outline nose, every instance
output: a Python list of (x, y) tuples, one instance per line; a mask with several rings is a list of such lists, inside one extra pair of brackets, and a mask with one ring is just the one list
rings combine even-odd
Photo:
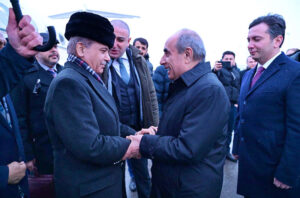
[(248, 43), (248, 49), (250, 49), (254, 47), (253, 42), (250, 40)]
[(165, 65), (166, 63), (165, 59), (165, 55), (161, 58), (160, 63), (161, 65)]
[(109, 62), (111, 58), (110, 57), (108, 52), (106, 52), (105, 55), (105, 61), (108, 62)]

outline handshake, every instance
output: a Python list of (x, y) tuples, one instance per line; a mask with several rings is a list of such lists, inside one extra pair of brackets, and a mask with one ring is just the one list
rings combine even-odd
[(155, 135), (157, 131), (157, 127), (151, 126), (149, 128), (138, 131), (135, 135), (131, 135), (126, 137), (127, 139), (131, 140), (131, 142), (125, 154), (122, 158), (122, 160), (124, 160), (132, 158), (140, 159), (141, 157), (140, 151), (139, 150), (140, 142), (144, 134), (146, 134)]

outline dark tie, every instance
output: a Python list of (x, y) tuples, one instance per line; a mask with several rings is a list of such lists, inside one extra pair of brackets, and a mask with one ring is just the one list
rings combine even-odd
[(8, 123), (10, 127), (12, 127), (11, 122), (10, 114), (9, 113), (8, 106), (6, 102), (6, 98), (4, 96), (0, 101), (0, 112), (1, 114), (5, 119)]
[(53, 68), (50, 68), (47, 70), (51, 75), (52, 76), (54, 77), (52, 78), (56, 77), (57, 74)]
[(252, 88), (254, 84), (255, 84), (262, 74), (264, 72), (265, 68), (261, 66), (259, 67), (258, 67), (257, 71), (251, 82), (251, 88)]
[(119, 64), (120, 68), (120, 72), (122, 80), (127, 84), (128, 84), (129, 80), (129, 76), (127, 72), (124, 64), (123, 63), (122, 58), (118, 58), (117, 60)]

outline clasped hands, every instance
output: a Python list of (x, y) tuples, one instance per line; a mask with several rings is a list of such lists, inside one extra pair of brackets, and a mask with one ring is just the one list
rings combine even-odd
[(140, 149), (139, 151), (140, 142), (144, 134), (155, 135), (157, 131), (157, 127), (151, 126), (149, 128), (140, 130), (141, 131), (136, 132), (136, 134), (135, 135), (131, 135), (126, 137), (127, 139), (131, 140), (131, 142), (125, 154), (122, 158), (122, 160), (124, 160), (132, 158), (140, 159), (141, 158)]

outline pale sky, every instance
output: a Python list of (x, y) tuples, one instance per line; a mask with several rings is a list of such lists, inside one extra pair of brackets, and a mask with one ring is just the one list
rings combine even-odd
[[(246, 59), (249, 54), (247, 48), (247, 36), (249, 24), (257, 17), (271, 13), (279, 14), (283, 16), (287, 25), (285, 42), (282, 47), (282, 51), (286, 52), (287, 48), (300, 48), (300, 27), (299, 23), (300, 15), (300, 0), (208, 0), (204, 1), (198, 0), (112, 0), (105, 1), (101, 0), (19, 0), (24, 14), (29, 14), (39, 23), (38, 26), (47, 25), (54, 25), (58, 31), (64, 34), (64, 28), (67, 21), (57, 20), (53, 21), (47, 19), (47, 16), (86, 8), (89, 9), (140, 16), (140, 18), (134, 19), (125, 19), (131, 30), (132, 41), (138, 37), (143, 37), (147, 39), (149, 43), (149, 50), (150, 60), (154, 67), (158, 67), (160, 59), (163, 54), (163, 49), (166, 39), (177, 31), (183, 28), (191, 29), (197, 32), (203, 39), (207, 54), (206, 61), (210, 61), (212, 66), (216, 60), (220, 59), (223, 52), (227, 50), (235, 52), (237, 65), (243, 69), (245, 66)], [(2, 2), (8, 2), (8, 0), (0, 0)]]

